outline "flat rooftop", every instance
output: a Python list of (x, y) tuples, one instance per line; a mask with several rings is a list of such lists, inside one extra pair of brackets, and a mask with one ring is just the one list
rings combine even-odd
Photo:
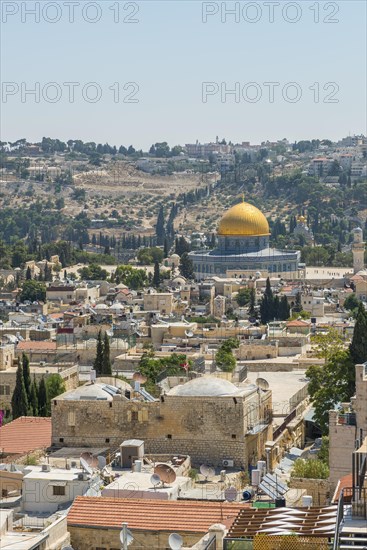
[(307, 381), (305, 377), (305, 370), (292, 370), (294, 371), (269, 372), (271, 371), (253, 372), (248, 372), (248, 380), (254, 384), (257, 378), (264, 378), (269, 384), (269, 389), (272, 390), (272, 401), (274, 414), (279, 415), (286, 415), (289, 411), (287, 407), (292, 396), (307, 385)]

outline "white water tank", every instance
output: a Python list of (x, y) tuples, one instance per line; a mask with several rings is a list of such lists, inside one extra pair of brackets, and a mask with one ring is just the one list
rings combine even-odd
[(260, 470), (262, 476), (265, 475), (266, 471), (266, 462), (264, 461), (258, 461), (257, 464), (257, 469)]
[(251, 485), (253, 486), (257, 486), (260, 484), (261, 478), (261, 473), (259, 469), (253, 469), (251, 473)]
[(312, 505), (313, 500), (312, 496), (308, 495), (304, 495), (302, 498), (302, 506), (305, 507), (311, 507)]
[(135, 460), (134, 463), (134, 471), (137, 472), (141, 472), (142, 470), (142, 461), (140, 460)]

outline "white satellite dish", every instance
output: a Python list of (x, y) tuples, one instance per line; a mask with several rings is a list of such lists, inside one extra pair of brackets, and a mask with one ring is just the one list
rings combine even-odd
[(215, 468), (213, 467), (209, 467), (208, 470), (208, 478), (213, 478), (215, 475)]
[(173, 533), (169, 536), (168, 542), (171, 550), (179, 550), (181, 549), (183, 545), (183, 541), (182, 537), (179, 534)]
[(97, 457), (98, 461), (98, 468), (99, 470), (103, 470), (105, 467), (107, 463), (106, 458), (104, 456), (100, 455)]
[(200, 472), (206, 479), (209, 475), (209, 467), (207, 465), (203, 464), (200, 467)]
[(133, 538), (132, 534), (130, 530), (126, 528), (126, 529), (121, 530), (120, 535), (120, 541), (123, 547), (126, 545), (128, 546), (132, 544), (133, 540)]
[(259, 388), (263, 390), (267, 390), (269, 389), (269, 385), (268, 381), (263, 378), (257, 378), (255, 383)]
[(84, 458), (81, 457), (80, 460), (80, 464), (83, 469), (89, 474), (91, 475), (93, 474), (93, 470), (92, 469), (89, 465)]
[(237, 498), (237, 490), (235, 487), (231, 486), (226, 489), (224, 493), (225, 498), (228, 502), (232, 502), (236, 500)]
[(194, 335), (195, 334), (191, 331), (185, 331), (185, 335), (189, 338), (192, 338)]
[(153, 474), (150, 479), (150, 481), (154, 487), (155, 488), (161, 483), (161, 479), (159, 475), (157, 474)]

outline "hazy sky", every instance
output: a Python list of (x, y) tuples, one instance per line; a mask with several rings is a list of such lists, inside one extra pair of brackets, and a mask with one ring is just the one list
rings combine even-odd
[[(157, 1), (153, 0), (132, 2), (110, 0), (69, 2), (63, 1), (18, 2), (2, 0), (2, 56), (1, 61), (2, 93), (1, 99), (2, 139), (13, 141), (21, 137), (38, 142), (43, 136), (130, 145), (145, 149), (157, 141), (168, 141), (171, 146), (197, 140), (204, 142), (224, 137), (235, 142), (248, 141), (259, 143), (264, 140), (324, 138), (337, 139), (349, 134), (366, 133), (366, 2), (353, 0), (333, 2), (283, 2), (245, 2)], [(37, 23), (30, 10), (36, 10)], [(36, 95), (26, 93), (36, 89)]]

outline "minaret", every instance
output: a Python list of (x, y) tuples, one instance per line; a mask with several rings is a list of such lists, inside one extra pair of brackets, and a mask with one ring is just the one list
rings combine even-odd
[(354, 238), (352, 246), (353, 260), (353, 265), (354, 273), (361, 271), (364, 267), (364, 262), (365, 242), (363, 242), (363, 232), (361, 228), (358, 227), (353, 230)]

